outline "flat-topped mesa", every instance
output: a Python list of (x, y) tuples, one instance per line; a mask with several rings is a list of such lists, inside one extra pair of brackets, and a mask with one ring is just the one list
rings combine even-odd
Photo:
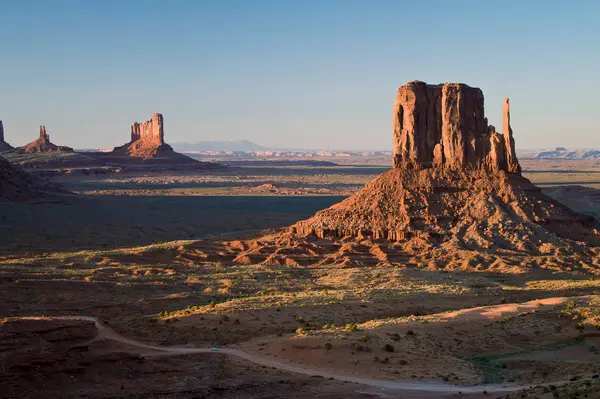
[(5, 141), (4, 134), (4, 130), (3, 123), (0, 119), (0, 153), (12, 150), (13, 148), (12, 146)]
[(504, 171), (512, 173), (520, 173), (520, 167), (516, 156), (510, 123), (510, 112), (508, 98), (504, 102), (503, 134), (496, 132), (494, 126), (489, 125), (484, 113), (484, 97), (481, 90), (461, 83), (446, 83), (438, 85), (431, 85), (418, 81), (412, 81), (399, 88), (394, 106), (393, 139), (393, 164), (394, 168), (421, 169), (435, 167), (442, 167), (454, 170), (473, 169), (486, 169), (492, 171)]

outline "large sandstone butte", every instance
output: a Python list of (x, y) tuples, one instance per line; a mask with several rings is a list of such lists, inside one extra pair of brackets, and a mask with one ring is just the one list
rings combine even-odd
[(481, 250), (495, 249), (528, 250), (547, 252), (569, 240), (596, 244), (600, 243), (596, 221), (591, 217), (579, 215), (543, 194), (539, 189), (520, 174), (521, 170), (515, 153), (508, 98), (504, 100), (503, 134), (497, 133), (484, 116), (484, 98), (480, 89), (454, 83), (431, 85), (416, 81), (400, 87), (394, 104), (393, 131), (394, 148), (393, 169), (374, 179), (359, 192), (338, 204), (319, 212), (312, 218), (298, 223), (291, 228), (293, 232), (302, 236), (367, 237), (405, 242), (424, 247), (442, 245)]
[(4, 134), (4, 129), (2, 121), (0, 119), (0, 153), (12, 150), (13, 148), (12, 146), (5, 141)]
[(147, 160), (158, 158), (164, 158), (165, 160), (181, 162), (195, 162), (194, 160), (181, 154), (176, 153), (171, 146), (165, 143), (164, 138), (164, 123), (162, 114), (158, 113), (153, 113), (151, 120), (140, 123), (134, 122), (131, 126), (131, 138), (130, 142), (122, 146), (114, 148), (113, 153), (119, 155), (125, 155), (142, 159)]
[(61, 151), (66, 152), (73, 152), (72, 148), (65, 146), (58, 146), (52, 143), (48, 134), (44, 125), (40, 126), (39, 138), (23, 147), (16, 149), (15, 152), (23, 154), (28, 154), (41, 153)]
[(504, 101), (504, 132), (498, 133), (485, 119), (482, 91), (462, 84), (427, 85), (421, 82), (411, 82), (399, 89), (394, 107), (393, 128), (394, 150), (393, 168), (374, 179), (358, 192), (345, 200), (275, 234), (244, 241), (199, 242), (191, 246), (180, 256), (185, 259), (212, 259), (243, 264), (261, 263), (312, 266), (324, 264), (353, 265), (417, 265), (423, 267), (457, 269), (467, 268), (502, 270), (535, 266), (560, 270), (585, 266), (600, 269), (600, 236), (598, 223), (593, 217), (579, 214), (542, 193), (540, 189), (522, 176), (515, 153), (510, 120), (508, 99)]
[(393, 137), (394, 141), (394, 167), (405, 169), (439, 167), (456, 170), (479, 169), (483, 168), (494, 171), (520, 172), (520, 167), (516, 158), (510, 123), (509, 104), (508, 99), (504, 100), (503, 134), (497, 133), (494, 126), (489, 125), (484, 113), (484, 97), (480, 88), (473, 88), (463, 84), (449, 83), (438, 85), (429, 85), (419, 81), (413, 81), (399, 88), (394, 105)]

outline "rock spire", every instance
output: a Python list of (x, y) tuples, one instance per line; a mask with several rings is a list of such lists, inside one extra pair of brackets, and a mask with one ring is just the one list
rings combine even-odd
[(0, 120), (0, 153), (12, 150), (13, 148), (12, 146), (5, 141), (4, 132), (3, 122)]
[(44, 125), (41, 125), (39, 131), (39, 138), (23, 147), (18, 148), (15, 152), (22, 153), (39, 153), (59, 151), (69, 152), (73, 152), (72, 148), (65, 146), (58, 146), (52, 143)]

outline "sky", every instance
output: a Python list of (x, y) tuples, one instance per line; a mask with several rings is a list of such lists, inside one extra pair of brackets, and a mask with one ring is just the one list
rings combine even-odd
[(283, 148), (366, 150), (390, 150), (392, 137), (392, 106), (398, 86), (417, 79), (430, 83), (461, 82), (483, 89), (488, 120), (501, 131), (502, 98), (511, 98), (511, 121), (518, 149), (561, 147), (600, 148), (600, 1), (508, 0), (400, 1), (314, 0), (179, 0), (175, 1), (135, 0), (0, 0), (0, 118), (4, 123), (6, 141), (20, 146), (38, 137), (39, 125), (45, 124), (53, 143), (78, 148), (110, 148), (128, 142), (131, 122), (148, 120), (154, 112), (163, 113), (167, 143), (212, 140), (249, 140), (265, 146)]

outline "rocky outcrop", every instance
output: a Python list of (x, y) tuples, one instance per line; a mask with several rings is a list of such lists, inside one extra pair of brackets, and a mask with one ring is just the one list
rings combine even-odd
[(157, 158), (163, 158), (173, 160), (176, 158), (180, 161), (193, 162), (191, 158), (185, 156), (174, 152), (171, 146), (165, 143), (164, 138), (164, 123), (162, 114), (153, 113), (151, 120), (140, 123), (134, 122), (131, 126), (131, 138), (130, 142), (122, 146), (114, 148), (113, 153), (117, 155), (125, 155), (146, 160)]
[(494, 126), (489, 125), (484, 113), (484, 96), (480, 89), (457, 83), (448, 83), (437, 85), (431, 85), (418, 81), (413, 81), (399, 88), (394, 106), (393, 139), (393, 149), (394, 153), (393, 164), (394, 168), (415, 169), (424, 169), (434, 167), (442, 167), (454, 170), (471, 169), (486, 169), (492, 171), (504, 171), (512, 173), (519, 173), (520, 169), (515, 152), (509, 114), (508, 99), (505, 99), (504, 118), (504, 135), (496, 132)]
[(13, 148), (12, 146), (5, 141), (4, 134), (4, 129), (2, 121), (0, 119), (0, 153), (6, 152), (12, 150)]
[(12, 164), (0, 156), (0, 201), (25, 201), (43, 196), (49, 193), (61, 191), (59, 186), (46, 182), (31, 175), (20, 167)]
[(66, 152), (73, 152), (72, 148), (65, 146), (58, 146), (52, 143), (48, 134), (44, 125), (40, 126), (39, 138), (23, 147), (18, 148), (15, 152), (23, 154), (28, 154), (41, 153), (61, 151)]

